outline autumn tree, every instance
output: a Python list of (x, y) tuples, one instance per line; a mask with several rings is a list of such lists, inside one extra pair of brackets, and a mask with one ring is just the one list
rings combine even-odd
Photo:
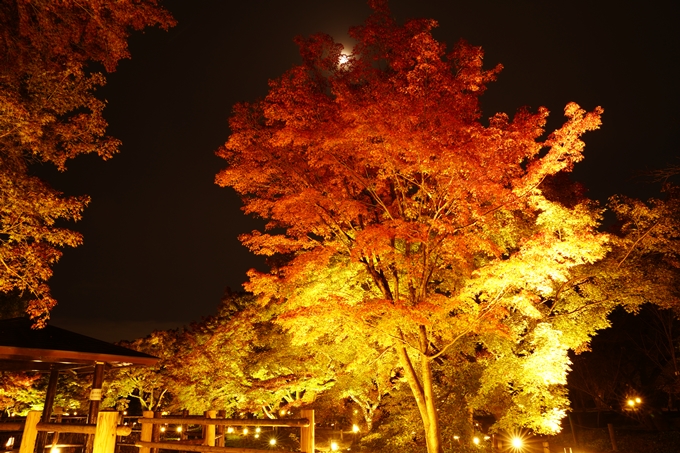
[(79, 245), (82, 239), (78, 233), (58, 225), (60, 220), (78, 220), (88, 201), (86, 196), (66, 197), (32, 174), (31, 165), (38, 163), (49, 163), (64, 172), (68, 160), (82, 154), (95, 153), (105, 159), (117, 152), (119, 141), (105, 134), (107, 123), (103, 116), (105, 102), (95, 97), (95, 90), (105, 83), (105, 77), (96, 67), (108, 72), (114, 71), (119, 60), (129, 57), (127, 39), (131, 31), (157, 25), (166, 29), (173, 24), (173, 18), (154, 0), (132, 1), (73, 0), (55, 1), (1, 0), (0, 5), (0, 292), (9, 293), (26, 301), (26, 310), (39, 326), (45, 322), (55, 302), (46, 283), (52, 273), (52, 266), (61, 256), (61, 247)]
[(40, 375), (36, 373), (16, 372), (8, 372), (2, 371), (0, 374), (0, 410), (8, 415), (18, 414), (22, 415), (34, 406), (44, 401), (44, 394), (36, 388), (36, 382), (40, 379)]
[(230, 122), (232, 134), (218, 153), (229, 165), (216, 176), (216, 182), (241, 193), (245, 212), (268, 219), (268, 233), (254, 232), (241, 239), (256, 254), (281, 257), (271, 273), (251, 272), (247, 288), (266, 301), (283, 306), (277, 321), (302, 341), (311, 343), (362, 336), (377, 358), (385, 349), (393, 349), (419, 409), (429, 453), (442, 451), (432, 371), (433, 362), (454, 355), (464, 339), (475, 339), (479, 357), (494, 365), (483, 385), (488, 396), (500, 388), (510, 394), (509, 420), (542, 431), (555, 431), (568, 403), (563, 391), (568, 367), (567, 350), (583, 345), (596, 330), (606, 325), (599, 311), (586, 323), (588, 309), (576, 310), (583, 299), (562, 299), (574, 270), (605, 256), (607, 236), (596, 232), (600, 212), (588, 200), (565, 204), (544, 195), (542, 187), (553, 175), (569, 171), (583, 156), (582, 133), (599, 127), (601, 108), (588, 113), (572, 102), (565, 107), (566, 124), (549, 134), (543, 130), (549, 111), (520, 109), (512, 119), (501, 112), (482, 122), (478, 98), (502, 68), (483, 69), (481, 49), (460, 41), (450, 53), (432, 37), (433, 20), (412, 20), (399, 27), (391, 17), (385, 1), (370, 1), (374, 11), (365, 24), (349, 31), (357, 43), (350, 56), (341, 56), (342, 46), (324, 34), (298, 40), (303, 62), (270, 83), (269, 93), (262, 101), (237, 105)]
[(317, 350), (291, 344), (291, 336), (272, 321), (272, 312), (257, 305), (251, 294), (227, 292), (218, 309), (218, 314), (191, 325), (185, 330), (182, 340), (182, 345), (175, 358), (182, 366), (171, 366), (170, 376), (176, 388), (174, 407), (202, 411), (212, 407), (218, 407), (234, 412), (248, 412), (271, 418), (278, 418), (280, 409), (286, 411), (314, 402), (317, 395), (333, 385), (333, 371), (329, 367), (327, 358), (317, 358)]
[(104, 396), (103, 405), (107, 407), (115, 407), (120, 410), (125, 410), (132, 401), (136, 401), (142, 410), (157, 411), (170, 405), (172, 399), (180, 390), (171, 376), (174, 369), (184, 366), (181, 360), (185, 335), (183, 331), (177, 330), (155, 331), (145, 337), (119, 343), (121, 346), (151, 355), (159, 359), (154, 366), (115, 368), (107, 371), (104, 388)]

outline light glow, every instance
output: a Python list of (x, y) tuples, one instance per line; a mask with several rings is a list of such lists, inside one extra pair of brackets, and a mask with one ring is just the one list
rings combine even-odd
[(522, 448), (523, 444), (523, 440), (522, 439), (518, 437), (514, 437), (513, 439), (512, 437), (511, 443), (512, 447), (516, 449)]
[(275, 438), (271, 438), (269, 441), (269, 444), (272, 446), (276, 445), (277, 442)]
[(337, 451), (339, 448), (339, 444), (338, 446), (337, 442), (331, 442), (330, 446), (332, 451)]
[(352, 432), (354, 433), (358, 433), (359, 431), (359, 426), (355, 424), (353, 424), (352, 428)]
[(473, 439), (473, 443), (476, 445), (479, 445), (480, 444), (480, 440), (479, 437), (474, 437)]

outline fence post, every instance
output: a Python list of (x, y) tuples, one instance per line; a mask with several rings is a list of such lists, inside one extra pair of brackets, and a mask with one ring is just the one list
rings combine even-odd
[[(180, 440), (187, 440), (188, 438), (187, 429), (188, 431), (188, 425), (186, 424), (181, 424), (180, 426), (181, 430), (180, 435)], [(181, 417), (183, 418), (187, 418), (189, 414), (188, 410), (184, 409), (183, 411), (182, 409)]]
[(33, 453), (34, 451), (38, 432), (37, 425), (40, 421), (42, 413), (39, 411), (30, 411), (26, 417), (22, 440), (19, 452), (22, 453)]
[(315, 429), (314, 410), (301, 410), (301, 418), (305, 418), (308, 419), (309, 423), (308, 427), (301, 427), (300, 446), (300, 451), (304, 453), (314, 453), (315, 445)]
[[(203, 445), (210, 446), (215, 446), (215, 424), (211, 425), (205, 425), (205, 430), (204, 434)], [(216, 410), (210, 410), (204, 412), (206, 419), (216, 419)]]
[(116, 444), (116, 431), (119, 415), (117, 411), (100, 411), (97, 415), (97, 422), (93, 445), (93, 453), (114, 453)]
[[(161, 424), (152, 424), (152, 442), (160, 442), (161, 438)], [(152, 417), (157, 419), (162, 418), (162, 412), (156, 411)], [(158, 453), (160, 449), (153, 447), (150, 450), (151, 453)]]
[[(63, 409), (62, 407), (55, 407), (54, 409), (55, 419), (55, 423), (62, 423)], [(59, 440), (60, 433), (58, 432), (54, 432), (52, 438), (52, 444), (51, 448), (56, 448), (57, 445)]]
[[(152, 442), (152, 434), (154, 425), (147, 423), (141, 423), (141, 431), (140, 440), (146, 442)], [(143, 418), (154, 418), (154, 411), (143, 411)], [(139, 453), (150, 453), (150, 448), (146, 447), (140, 447)]]
[[(219, 425), (216, 429), (216, 446), (224, 447), (225, 443), (225, 426), (223, 425)], [(217, 414), (218, 418), (225, 419), (226, 417), (226, 411), (224, 410), (219, 410)]]

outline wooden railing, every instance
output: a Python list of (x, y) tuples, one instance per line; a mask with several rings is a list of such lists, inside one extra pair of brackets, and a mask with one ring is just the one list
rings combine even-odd
[(19, 453), (34, 453), (38, 432), (69, 433), (76, 433), (94, 435), (93, 453), (114, 453), (116, 444), (116, 436), (128, 436), (131, 432), (131, 428), (126, 426), (118, 426), (119, 415), (118, 411), (103, 411), (99, 412), (96, 425), (86, 424), (69, 424), (40, 422), (42, 413), (38, 411), (30, 411), (23, 422), (0, 423), (0, 431), (23, 431)]
[[(263, 450), (243, 448), (224, 447), (224, 438), (216, 436), (217, 429), (223, 436), (225, 427), (300, 427), (300, 452), (305, 453), (314, 453), (315, 443), (314, 410), (301, 410), (301, 419), (238, 419), (216, 418), (216, 411), (207, 411), (204, 418), (187, 416), (179, 417), (161, 417), (159, 413), (145, 411), (143, 417), (137, 420), (141, 425), (141, 439), (133, 444), (139, 448), (139, 453), (156, 453), (159, 449), (190, 452), (221, 453), (271, 453), (271, 450)], [(130, 426), (118, 426), (120, 418), (118, 411), (99, 411), (97, 424), (48, 423), (40, 421), (42, 415), (40, 411), (30, 411), (24, 421), (16, 422), (0, 423), (0, 431), (23, 431), (19, 453), (34, 453), (39, 432), (74, 433), (94, 435), (92, 453), (115, 453), (116, 436), (128, 436), (132, 430)], [(160, 442), (160, 425), (174, 424), (182, 426), (197, 425), (204, 427), (203, 438), (199, 440), (203, 445), (198, 445), (177, 441)]]
[[(144, 417), (137, 420), (141, 425), (141, 439), (134, 444), (140, 448), (140, 453), (152, 453), (152, 449), (214, 453), (271, 453), (271, 450), (263, 450), (216, 446), (216, 427), (256, 426), (281, 427), (300, 427), (301, 432), (300, 439), (300, 451), (304, 453), (314, 453), (315, 444), (314, 417), (314, 410), (302, 410), (300, 419), (236, 419), (216, 418), (216, 411), (207, 411), (205, 418), (187, 417), (154, 417), (154, 411), (144, 411)], [(189, 425), (198, 425), (205, 426), (204, 436), (202, 440), (202, 445), (192, 445), (178, 441), (164, 442), (159, 442), (159, 426), (164, 424)]]

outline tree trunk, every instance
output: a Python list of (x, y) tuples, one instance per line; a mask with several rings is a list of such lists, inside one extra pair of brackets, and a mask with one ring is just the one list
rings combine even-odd
[(410, 358), (404, 344), (396, 346), (401, 365), (404, 369), (406, 378), (413, 395), (416, 401), (423, 423), (428, 453), (441, 453), (441, 447), (439, 426), (434, 397), (431, 364), (425, 355), (423, 355), (421, 365), (422, 381), (418, 377), (414, 369)]

